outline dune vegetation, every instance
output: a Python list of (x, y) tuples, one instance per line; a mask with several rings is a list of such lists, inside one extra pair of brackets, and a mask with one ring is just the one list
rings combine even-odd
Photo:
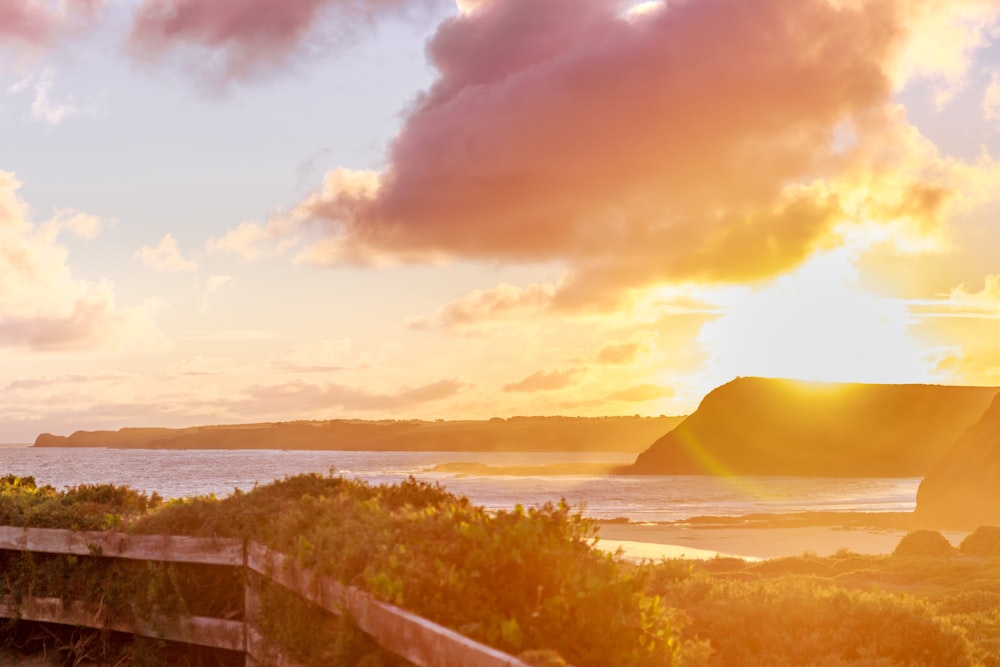
[[(59, 491), (28, 478), (0, 477), (0, 524), (249, 538), (291, 555), (301, 563), (538, 665), (621, 666), (827, 665), (832, 666), (949, 665), (1000, 665), (1000, 551), (995, 529), (974, 532), (960, 548), (944, 548), (933, 536), (917, 535), (889, 556), (864, 556), (843, 552), (829, 558), (804, 556), (752, 563), (737, 559), (635, 563), (595, 548), (600, 536), (596, 524), (564, 504), (490, 512), (433, 485), (411, 479), (398, 485), (375, 486), (334, 476), (300, 475), (223, 498), (206, 497), (168, 502), (124, 487), (86, 485)], [(0, 551), (3, 600), (15, 604), (29, 594), (84, 599), (133, 613), (149, 612), (239, 617), (241, 584), (227, 568), (130, 562), (104, 557), (85, 558)], [(262, 624), (288, 654), (306, 664), (405, 665), (369, 642), (346, 619), (338, 620), (276, 587), (266, 591)], [(149, 641), (7, 620), (4, 641), (28, 651), (47, 643), (63, 651), (71, 664), (81, 655), (132, 664), (228, 664), (235, 658)]]

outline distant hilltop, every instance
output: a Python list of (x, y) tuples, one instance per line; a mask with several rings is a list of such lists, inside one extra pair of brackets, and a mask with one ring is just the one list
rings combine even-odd
[(923, 477), (949, 450), (960, 435), (981, 417), (996, 395), (998, 388), (930, 385), (893, 385), (814, 383), (779, 379), (739, 378), (709, 392), (695, 412), (639, 455), (632, 465), (617, 471), (622, 474), (674, 474), (907, 477)]
[(305, 421), (175, 428), (125, 428), (115, 431), (78, 431), (67, 437), (48, 434), (38, 435), (34, 447), (92, 447), (166, 449), (274, 449), (382, 451), (523, 451), (588, 452), (606, 451), (636, 453), (682, 421), (683, 417), (519, 417), (461, 421), (382, 420), (378, 421), (354, 420)]

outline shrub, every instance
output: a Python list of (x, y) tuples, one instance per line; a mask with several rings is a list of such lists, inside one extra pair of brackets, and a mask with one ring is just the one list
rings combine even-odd
[(145, 514), (162, 503), (162, 498), (157, 494), (148, 495), (125, 486), (117, 486), (109, 484), (79, 485), (60, 492), (47, 485), (38, 488), (33, 477), (21, 477), (7, 475), (0, 478), (0, 525), (74, 529), (79, 530), (104, 530), (114, 528)]
[[(397, 485), (373, 486), (361, 481), (315, 475), (300, 475), (220, 499), (208, 497), (162, 503), (157, 495), (148, 497), (125, 487), (83, 485), (59, 493), (50, 487), (38, 488), (30, 478), (0, 478), (0, 518), (7, 524), (82, 529), (122, 528), (138, 532), (253, 539), (292, 556), (300, 563), (506, 651), (553, 664), (564, 659), (577, 667), (671, 665), (681, 653), (676, 632), (678, 614), (660, 598), (645, 592), (647, 569), (623, 565), (615, 556), (593, 549), (597, 526), (564, 503), (492, 513), (436, 486), (410, 478)], [(0, 555), (0, 566), (11, 574), (8, 595), (58, 593), (80, 599), (103, 594), (106, 608), (161, 613), (199, 613), (225, 615), (233, 614), (234, 582), (201, 566), (155, 565), (93, 557), (42, 556), (8, 552)], [(392, 660), (350, 634), (345, 623), (325, 623), (330, 632), (297, 632), (288, 619), (317, 613), (293, 597), (265, 611), (261, 622), (275, 631), (273, 639), (308, 664), (355, 664), (392, 664)], [(197, 603), (184, 594), (196, 590)]]
[(955, 549), (951, 544), (940, 532), (931, 530), (915, 530), (905, 535), (897, 545), (893, 553), (894, 556), (948, 556), (955, 554)]
[(965, 537), (959, 547), (961, 552), (966, 555), (991, 558), (995, 558), (1000, 557), (1000, 527), (992, 526), (981, 526), (973, 532)]
[(936, 616), (933, 607), (924, 601), (880, 591), (861, 591), (844, 589), (827, 580), (786, 575), (776, 579), (757, 581), (718, 580), (696, 575), (686, 581), (678, 580), (660, 591), (664, 598), (681, 607), (690, 618), (683, 641), (707, 640), (714, 651), (707, 663), (712, 666), (767, 665), (782, 666), (805, 665), (939, 665), (943, 667), (959, 667), (969, 664), (967, 644), (961, 632)]
[[(644, 569), (622, 567), (613, 556), (592, 548), (597, 526), (564, 504), (490, 512), (436, 486), (410, 478), (400, 484), (376, 487), (358, 480), (302, 475), (219, 500), (209, 498), (169, 504), (136, 524), (139, 531), (229, 536), (259, 540), (336, 579), (371, 591), (375, 595), (511, 653), (553, 650), (575, 666), (671, 664), (677, 652), (674, 612), (659, 599), (643, 593)], [(317, 646), (317, 659), (334, 648)], [(290, 646), (298, 640), (288, 635)]]

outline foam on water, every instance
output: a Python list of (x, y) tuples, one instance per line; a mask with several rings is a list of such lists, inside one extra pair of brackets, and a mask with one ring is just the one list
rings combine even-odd
[(0, 474), (32, 475), (39, 484), (50, 484), (58, 488), (84, 483), (116, 483), (174, 498), (211, 494), (222, 496), (290, 475), (305, 472), (331, 472), (376, 483), (397, 483), (410, 475), (437, 483), (490, 509), (504, 509), (519, 504), (531, 507), (565, 498), (572, 506), (583, 506), (585, 515), (601, 519), (626, 518), (635, 522), (658, 522), (682, 520), (696, 516), (735, 516), (752, 513), (824, 511), (909, 512), (914, 510), (918, 478), (845, 478), (661, 476), (539, 475), (495, 475), (434, 472), (435, 465), (461, 461), (496, 466), (544, 466), (553, 464), (590, 463), (626, 464), (635, 457), (616, 453), (577, 454), (553, 453), (381, 452), (260, 450), (132, 450), (89, 448), (42, 448), (0, 447)]

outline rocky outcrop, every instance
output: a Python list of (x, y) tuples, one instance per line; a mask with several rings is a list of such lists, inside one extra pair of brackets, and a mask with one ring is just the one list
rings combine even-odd
[(920, 485), (917, 496), (916, 520), (922, 525), (953, 528), (973, 528), (984, 525), (1000, 525), (1000, 393), (982, 417), (958, 439), (940, 462), (927, 475)]
[(618, 472), (625, 474), (681, 474), (833, 476), (923, 476), (942, 458), (955, 440), (989, 405), (997, 388), (928, 385), (891, 385), (812, 383), (780, 379), (739, 378), (710, 392), (692, 415), (638, 456), (634, 464)]

